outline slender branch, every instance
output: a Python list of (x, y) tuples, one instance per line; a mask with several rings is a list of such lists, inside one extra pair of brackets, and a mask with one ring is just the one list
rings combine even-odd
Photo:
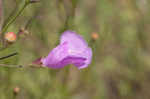
[(29, 3), (25, 3), (18, 13), (13, 17), (10, 19), (8, 23), (5, 23), (7, 24), (3, 27), (2, 32), (2, 33), (6, 32), (8, 28), (16, 19), (23, 11)]
[(23, 11), (27, 6), (28, 4), (29, 6), (30, 2), (25, 2), (23, 6), (21, 8), (16, 14), (16, 15), (13, 16), (9, 19), (8, 17), (8, 22), (7, 22), (3, 25), (1, 33), (2, 33), (1, 40), (2, 44), (2, 48), (1, 49), (5, 48), (6, 47), (5, 44), (4, 38), (4, 34), (12, 23), (17, 19), (17, 18)]
[(43, 66), (31, 64), (27, 65), (20, 65), (8, 64), (0, 64), (0, 67), (13, 68), (48, 68)]
[(65, 22), (63, 27), (61, 28), (59, 33), (65, 32), (64, 31), (69, 29), (73, 30), (75, 27), (74, 20), (75, 16), (75, 12), (78, 2), (78, 0), (71, 0), (69, 1), (65, 1), (64, 4), (65, 11), (66, 17)]
[(15, 53), (13, 53), (9, 55), (2, 57), (0, 57), (0, 61), (1, 60), (14, 56), (18, 54), (16, 51)]
[(2, 32), (3, 33), (5, 33), (10, 25), (14, 22), (19, 15), (21, 15), (21, 14), (26, 7), (30, 4), (35, 3), (40, 1), (38, 0), (25, 0), (25, 2), (21, 9), (19, 10), (15, 16), (14, 16), (9, 20), (8, 21), (3, 27)]
[(8, 23), (17, 11), (17, 10), (19, 7), (18, 3), (17, 5), (17, 0), (15, 0), (15, 4), (16, 4), (15, 8), (13, 9), (9, 15), (5, 20), (3, 24), (3, 27)]
[[(0, 38), (1, 38), (2, 48), (0, 48), (0, 50), (2, 50), (6, 48), (4, 38), (4, 34), (12, 23), (17, 19), (17, 18), (23, 11), (28, 5), (33, 3), (40, 2), (37, 0), (25, 0), (25, 3), (24, 4), (20, 9), (14, 16), (9, 16), (12, 17), (7, 19), (9, 20), (6, 20), (4, 25), (2, 27), (2, 32), (1, 30), (2, 36)], [(17, 6), (16, 9), (18, 8)], [(14, 11), (15, 11), (15, 10), (14, 9)]]
[(16, 65), (4, 64), (0, 64), (0, 67), (4, 67), (15, 68), (22, 68), (24, 66), (20, 65)]
[[(3, 24), (3, 4), (2, 4), (3, 3), (2, 0), (0, 0), (0, 33), (2, 28), (2, 24)], [(0, 34), (1, 34), (1, 33)]]

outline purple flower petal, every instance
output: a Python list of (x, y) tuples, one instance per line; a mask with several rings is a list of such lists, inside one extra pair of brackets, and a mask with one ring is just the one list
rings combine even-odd
[(63, 42), (68, 42), (69, 44), (70, 49), (77, 51), (77, 50), (82, 51), (89, 46), (88, 45), (86, 42), (83, 38), (84, 37), (82, 37), (74, 32), (67, 30), (69, 31), (65, 31), (62, 35), (60, 39), (60, 44), (65, 43)]
[(60, 64), (61, 61), (68, 56), (68, 49), (67, 42), (64, 43), (60, 45), (59, 45), (50, 52), (47, 57), (42, 59), (42, 61), (43, 65), (49, 67), (53, 68), (57, 68), (64, 67), (64, 64)]
[(90, 64), (92, 56), (92, 52), (91, 48), (88, 47), (88, 45), (84, 39), (79, 35), (74, 32), (70, 31), (67, 31), (63, 33), (61, 37), (60, 43), (61, 44), (57, 46), (57, 47), (52, 50), (46, 58), (42, 58), (42, 60), (41, 60), (44, 66), (46, 66), (52, 68), (61, 68), (69, 64), (74, 64), (77, 68), (82, 69), (80, 68), (84, 68), (88, 66), (88, 64)]

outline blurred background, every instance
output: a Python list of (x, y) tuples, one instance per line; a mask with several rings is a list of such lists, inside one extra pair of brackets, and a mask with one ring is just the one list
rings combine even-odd
[[(78, 33), (83, 36), (93, 50), (93, 57), (92, 62), (88, 68), (79, 70), (74, 66), (70, 65), (58, 70), (44, 68), (14, 68), (0, 67), (0, 99), (149, 99), (150, 95), (150, 0), (40, 0), (40, 2), (29, 4), (22, 13), (8, 29), (7, 32), (23, 32), (24, 36), (19, 37), (15, 43), (10, 44), (8, 48), (0, 51), (0, 57), (16, 52), (20, 54), (6, 59), (0, 60), (0, 64), (19, 64), (27, 66), (34, 60), (42, 56), (46, 56), (52, 48), (53, 49), (58, 43), (59, 39), (62, 32), (67, 29), (76, 31)], [(0, 0), (0, 9), (3, 8), (3, 13), (0, 14), (0, 23), (4, 22), (16, 14), (25, 2), (25, 0)]]

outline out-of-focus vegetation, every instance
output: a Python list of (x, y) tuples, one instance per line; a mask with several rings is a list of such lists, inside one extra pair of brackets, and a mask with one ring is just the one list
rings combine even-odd
[[(0, 57), (7, 55), (11, 53), (18, 52), (18, 56), (11, 57), (0, 61), (0, 64), (19, 64), (27, 66), (34, 60), (42, 56), (46, 56), (52, 48), (54, 48), (58, 42), (62, 29), (72, 29), (82, 35), (93, 49), (93, 57), (92, 62), (89, 67), (81, 70), (79, 70), (73, 66), (67, 66), (64, 68), (59, 70), (38, 68), (12, 68), (0, 67), (0, 99), (74, 99), (149, 99), (150, 93), (150, 0), (77, 0), (55, 0), (40, 0), (40, 2), (28, 6), (12, 25), (8, 28), (7, 32), (13, 32), (18, 33), (20, 29), (24, 28), (29, 34), (24, 37), (20, 37), (15, 43), (10, 45), (7, 49), (0, 51)], [(6, 20), (12, 13), (12, 17), (16, 13), (25, 0), (3, 0), (3, 20)], [(92, 33), (96, 33), (100, 36), (95, 40), (92, 39)], [(15, 87), (19, 87), (19, 90), (17, 94), (13, 91)], [(2, 22), (2, 18), (1, 18), (0, 22)]]

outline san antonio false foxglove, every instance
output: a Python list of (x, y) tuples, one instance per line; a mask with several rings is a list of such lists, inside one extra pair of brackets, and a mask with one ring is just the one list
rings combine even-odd
[(72, 31), (66, 31), (61, 35), (60, 40), (60, 44), (49, 53), (47, 57), (43, 58), (40, 59), (40, 60), (42, 64), (42, 65), (47, 67), (56, 69), (59, 68), (63, 68), (63, 67), (68, 65), (71, 64), (75, 65), (78, 69), (86, 68), (91, 62), (92, 56), (92, 49), (88, 47), (88, 46), (87, 42), (82, 38), (84, 37), (82, 37), (76, 33)]

